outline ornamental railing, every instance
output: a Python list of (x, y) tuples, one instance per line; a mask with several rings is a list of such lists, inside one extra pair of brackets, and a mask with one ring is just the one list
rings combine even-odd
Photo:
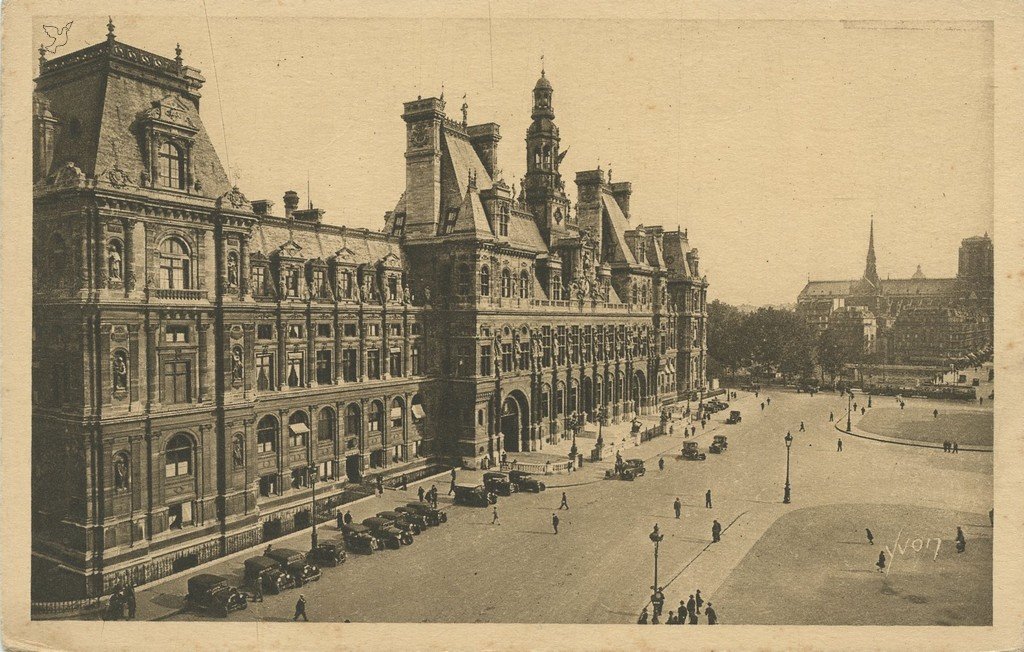
[(203, 300), (207, 299), (207, 291), (196, 289), (176, 289), (158, 288), (151, 291), (151, 296), (157, 299), (180, 301), (190, 301)]

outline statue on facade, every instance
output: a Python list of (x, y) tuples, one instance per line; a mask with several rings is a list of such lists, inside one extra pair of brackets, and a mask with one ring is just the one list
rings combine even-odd
[(114, 477), (114, 487), (119, 490), (124, 490), (129, 487), (130, 479), (130, 473), (128, 461), (128, 457), (126, 453), (119, 453), (115, 458), (113, 463)]
[(232, 352), (232, 378), (233, 382), (240, 382), (243, 377), (243, 365), (242, 352), (240, 348), (235, 347)]
[(126, 390), (128, 386), (128, 378), (127, 355), (123, 350), (119, 350), (114, 353), (112, 364), (112, 374), (113, 388), (116, 390)]
[(233, 463), (236, 468), (244, 465), (244, 443), (242, 435), (235, 435), (233, 442), (233, 452), (232, 450)]

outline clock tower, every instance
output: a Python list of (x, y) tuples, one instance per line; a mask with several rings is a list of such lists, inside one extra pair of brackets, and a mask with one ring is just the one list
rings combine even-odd
[(527, 171), (524, 181), (524, 191), (526, 202), (547, 244), (552, 246), (559, 236), (569, 236), (570, 202), (564, 191), (564, 183), (559, 172), (559, 164), (563, 154), (559, 153), (559, 133), (554, 121), (552, 101), (553, 90), (543, 71), (533, 90), (532, 122), (526, 135)]

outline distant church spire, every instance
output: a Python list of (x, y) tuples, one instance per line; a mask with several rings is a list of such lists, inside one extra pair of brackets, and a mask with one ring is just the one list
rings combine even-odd
[(867, 253), (866, 264), (864, 275), (864, 279), (876, 286), (881, 282), (877, 272), (875, 251), (874, 247), (873, 226), (873, 218), (871, 221), (869, 236), (869, 244)]

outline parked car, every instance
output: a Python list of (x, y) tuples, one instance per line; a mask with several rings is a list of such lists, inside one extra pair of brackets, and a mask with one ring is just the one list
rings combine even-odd
[(728, 445), (726, 436), (722, 435), (715, 435), (712, 443), (709, 447), (709, 452), (717, 454), (721, 453), (726, 450)]
[(411, 509), (407, 506), (397, 506), (393, 511), (398, 513), (416, 524), (423, 530), (427, 529), (429, 527), (437, 524), (434, 520), (430, 518), (425, 514)]
[(729, 416), (726, 420), (726, 424), (735, 424), (740, 423), (742, 419), (741, 412), (738, 410), (732, 410)]
[(536, 493), (545, 491), (546, 487), (544, 483), (526, 472), (519, 470), (513, 470), (508, 472), (509, 478), (518, 491), (527, 491)]
[(294, 588), (296, 584), (294, 577), (282, 568), (281, 564), (277, 560), (267, 556), (263, 555), (247, 559), (244, 563), (244, 575), (247, 582), (260, 586), (262, 590), (273, 594), (277, 594), (286, 589)]
[(382, 541), (387, 548), (396, 549), (404, 545), (411, 545), (413, 542), (413, 535), (395, 526), (391, 521), (377, 517), (371, 517), (363, 520), (362, 524), (369, 528), (373, 535)]
[(693, 441), (684, 442), (684, 446), (681, 452), (683, 460), (698, 461), (706, 460), (706, 454), (699, 451), (697, 442)]
[(424, 503), (414, 502), (410, 502), (404, 507), (407, 509), (425, 516), (431, 525), (438, 525), (448, 521), (447, 513), (441, 510), (432, 507)]
[(394, 526), (403, 531), (413, 535), (419, 535), (424, 528), (419, 524), (415, 522), (412, 518), (395, 511), (382, 511), (377, 514), (377, 517), (390, 521)]
[(307, 560), (313, 563), (321, 566), (332, 567), (338, 566), (346, 561), (345, 545), (343, 541), (327, 539), (329, 540), (319, 540), (317, 546), (307, 554)]
[(321, 569), (316, 565), (308, 562), (304, 553), (293, 549), (283, 548), (276, 548), (266, 552), (265, 555), (279, 562), (284, 569), (294, 577), (297, 586), (301, 586), (307, 583), (319, 580), (322, 575)]
[(717, 399), (713, 399), (708, 402), (704, 404), (704, 408), (710, 413), (716, 413), (725, 409), (728, 408), (729, 404), (725, 402), (721, 401)]
[(645, 475), (645, 465), (642, 459), (633, 458), (625, 460), (622, 467), (621, 475), (623, 480), (633, 480), (637, 477)]
[(487, 491), (503, 496), (509, 496), (516, 491), (515, 485), (511, 482), (510, 477), (506, 472), (486, 472), (483, 476), (483, 483)]
[(486, 507), (490, 505), (496, 504), (498, 498), (496, 494), (490, 492), (482, 485), (455, 485), (454, 504), (478, 507)]
[(383, 547), (383, 543), (376, 537), (373, 534), (369, 528), (361, 524), (354, 523), (352, 524), (343, 524), (340, 529), (346, 546), (348, 550), (365, 554), (372, 554), (373, 550), (378, 550)]
[(244, 596), (237, 588), (229, 585), (227, 579), (221, 576), (212, 574), (200, 574), (188, 579), (188, 594), (186, 598), (186, 604), (189, 609), (206, 612), (219, 617), (227, 617), (230, 612), (247, 609), (247, 602)]

